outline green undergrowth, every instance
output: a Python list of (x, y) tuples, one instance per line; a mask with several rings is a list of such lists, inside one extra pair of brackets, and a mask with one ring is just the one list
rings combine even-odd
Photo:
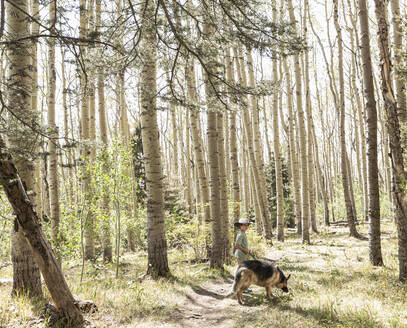
[[(207, 263), (198, 263), (184, 261), (194, 258), (192, 250), (169, 250), (169, 260), (172, 276), (168, 279), (153, 280), (148, 277), (141, 281), (137, 280), (146, 272), (147, 258), (144, 252), (124, 254), (121, 260), (119, 279), (115, 279), (115, 269), (113, 265), (100, 263), (86, 264), (82, 283), (80, 283), (81, 271), (80, 260), (65, 261), (63, 268), (72, 292), (80, 298), (93, 300), (100, 310), (96, 313), (87, 314), (86, 319), (91, 327), (257, 327), (338, 327), (372, 327), (407, 327), (407, 286), (398, 281), (397, 238), (393, 222), (385, 221), (382, 226), (383, 238), (382, 250), (385, 266), (376, 268), (369, 265), (368, 242), (349, 238), (346, 227), (321, 228), (320, 234), (311, 234), (312, 245), (303, 245), (295, 232), (288, 232), (284, 243), (275, 241), (271, 248), (255, 237), (252, 230), (249, 236), (249, 242), (258, 255), (273, 259), (279, 259), (278, 263), (286, 275), (291, 274), (288, 295), (277, 289), (273, 300), (268, 300), (262, 288), (254, 287), (252, 294), (244, 295), (245, 306), (238, 305), (236, 300), (222, 299), (218, 296), (229, 289), (234, 265), (227, 265), (225, 272), (210, 269)], [(0, 327), (46, 327), (46, 320), (40, 320), (41, 303), (33, 304), (25, 297), (14, 298), (10, 297), (11, 285), (0, 285)], [(11, 279), (12, 267), (0, 269), (0, 279)], [(358, 229), (367, 236), (368, 225), (359, 225)]]

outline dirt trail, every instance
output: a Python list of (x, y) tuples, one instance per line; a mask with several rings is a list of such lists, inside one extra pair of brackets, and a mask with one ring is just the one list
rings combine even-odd
[(235, 316), (237, 301), (235, 300), (226, 299), (224, 296), (229, 290), (232, 283), (232, 278), (230, 281), (216, 280), (210, 281), (200, 286), (193, 287), (191, 292), (187, 293), (185, 302), (178, 308), (176, 310), (173, 317), (177, 327), (231, 327), (236, 319)]
[[(239, 317), (247, 315), (264, 307), (265, 297), (265, 289), (255, 286), (251, 286), (253, 293), (249, 295), (243, 295), (246, 301), (246, 306), (241, 306), (237, 303), (237, 299), (228, 299), (224, 297), (231, 288), (233, 281), (233, 276), (229, 279), (223, 280), (221, 279), (208, 281), (200, 286), (192, 287), (192, 291), (187, 293), (185, 302), (178, 308), (172, 317), (173, 323), (162, 327), (180, 327), (184, 328), (191, 327), (193, 328), (198, 327), (229, 328), (238, 325)], [(277, 259), (282, 258), (288, 252), (275, 253), (273, 254), (268, 254), (268, 258)], [(290, 255), (298, 255), (294, 253)]]

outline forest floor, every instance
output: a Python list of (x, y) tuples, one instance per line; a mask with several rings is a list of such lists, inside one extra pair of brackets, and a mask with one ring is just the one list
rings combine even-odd
[[(407, 286), (398, 282), (397, 235), (393, 222), (387, 220), (382, 227), (382, 249), (385, 267), (372, 267), (369, 263), (368, 242), (349, 238), (347, 228), (339, 225), (325, 228), (318, 234), (312, 234), (312, 245), (303, 245), (295, 232), (289, 232), (284, 243), (274, 241), (273, 247), (267, 249), (265, 245), (261, 246), (265, 257), (278, 259), (278, 264), (286, 274), (291, 274), (288, 294), (276, 289), (273, 301), (266, 298), (264, 289), (254, 286), (252, 294), (244, 294), (245, 306), (239, 305), (236, 299), (227, 299), (223, 297), (230, 289), (233, 279), (234, 265), (228, 266), (225, 273), (209, 269), (208, 263), (194, 264), (179, 261), (186, 258), (189, 254), (173, 250), (168, 253), (173, 277), (169, 279), (136, 281), (146, 270), (146, 253), (124, 254), (120, 268), (120, 277), (116, 280), (113, 267), (98, 263), (86, 266), (82, 285), (80, 281), (80, 261), (65, 263), (64, 271), (72, 291), (82, 299), (92, 299), (99, 308), (98, 312), (85, 315), (89, 327), (188, 328), (203, 327), (227, 328), (298, 327), (407, 327)], [(10, 297), (11, 286), (6, 283), (0, 284), (0, 327), (44, 327), (46, 320), (41, 319), (38, 304), (34, 306), (23, 298)], [(12, 270), (10, 266), (0, 269), (0, 279), (11, 279)], [(368, 225), (358, 225), (359, 230), (367, 236)]]

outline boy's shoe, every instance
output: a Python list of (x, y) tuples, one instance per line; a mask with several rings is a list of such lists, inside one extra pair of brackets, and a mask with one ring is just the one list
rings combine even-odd
[(253, 293), (253, 290), (249, 288), (242, 293), (251, 294)]

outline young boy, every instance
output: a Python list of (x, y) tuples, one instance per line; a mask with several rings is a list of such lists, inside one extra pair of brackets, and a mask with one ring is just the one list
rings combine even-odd
[(234, 256), (236, 257), (238, 264), (239, 264), (248, 259), (249, 252), (248, 245), (248, 241), (247, 236), (245, 232), (246, 232), (250, 224), (249, 220), (245, 218), (241, 218), (238, 222), (235, 223), (235, 226), (239, 228), (239, 232), (237, 234), (235, 244), (234, 246), (235, 248)]

